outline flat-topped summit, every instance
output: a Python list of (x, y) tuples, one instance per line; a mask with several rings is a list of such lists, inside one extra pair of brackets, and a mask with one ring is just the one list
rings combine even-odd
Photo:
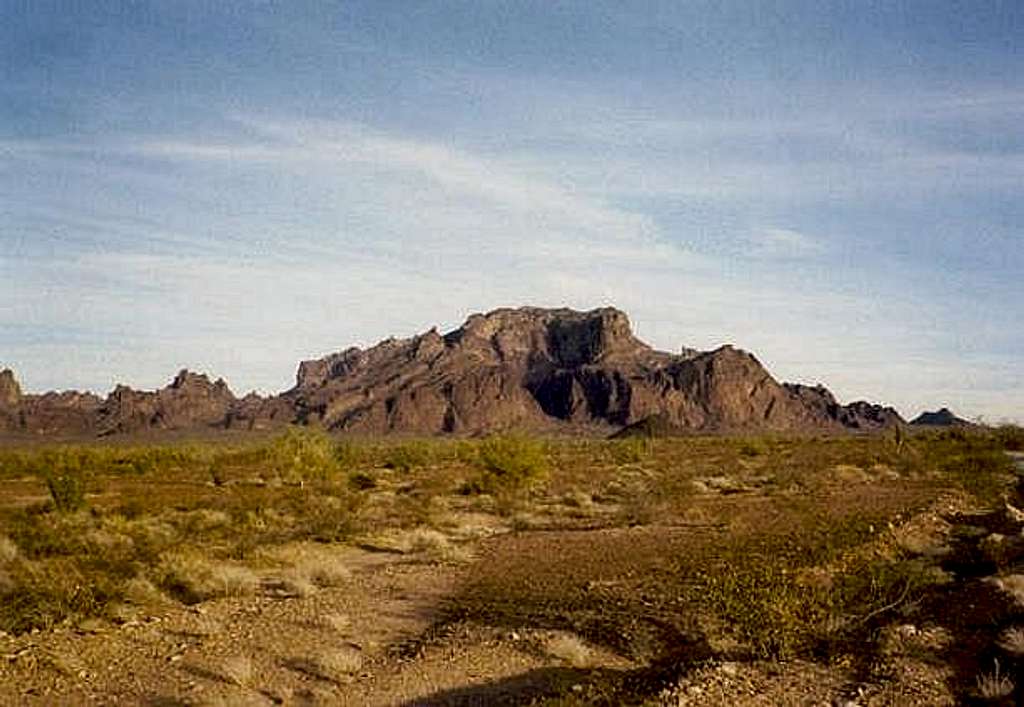
[(0, 374), (0, 403), (7, 411), (0, 423), (10, 429), (49, 430), (72, 417), (77, 432), (120, 433), (151, 429), (264, 428), (291, 423), (317, 423), (329, 429), (374, 433), (475, 433), (511, 428), (549, 429), (568, 426), (610, 430), (655, 418), (674, 429), (694, 431), (752, 430), (807, 431), (871, 430), (903, 422), (895, 410), (863, 402), (843, 406), (824, 388), (778, 383), (753, 355), (728, 345), (704, 352), (681, 346), (678, 354), (655, 350), (635, 336), (626, 313), (609, 306), (587, 311), (522, 307), (471, 314), (461, 326), (443, 335), (435, 328), (405, 339), (389, 338), (367, 349), (352, 347), (298, 365), (295, 387), (277, 396), (236, 398), (224, 381), (182, 369), (164, 389), (140, 392), (120, 385), (104, 400), (85, 394), (22, 396), (12, 374)]

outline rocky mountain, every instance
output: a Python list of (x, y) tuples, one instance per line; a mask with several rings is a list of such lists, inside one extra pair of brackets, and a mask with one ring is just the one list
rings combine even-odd
[(212, 383), (206, 376), (184, 371), (162, 390), (142, 392), (119, 385), (104, 401), (87, 394), (70, 393), (23, 396), (9, 371), (0, 377), (0, 426), (23, 431), (50, 431), (64, 419), (78, 431), (103, 434), (158, 429), (231, 428), (264, 429), (295, 422), (320, 424), (329, 429), (368, 433), (475, 433), (509, 428), (613, 430), (653, 417), (674, 429), (693, 431), (775, 430), (782, 431), (874, 430), (902, 422), (895, 410), (864, 402), (841, 406), (825, 388), (778, 383), (751, 354), (727, 345), (706, 353), (684, 348), (679, 355), (655, 350), (633, 335), (627, 315), (611, 307), (584, 312), (567, 309), (519, 308), (472, 315), (460, 328), (442, 335), (435, 329), (407, 339), (388, 339), (368, 349), (353, 348), (299, 364), (295, 387), (277, 396), (236, 398), (221, 379)]

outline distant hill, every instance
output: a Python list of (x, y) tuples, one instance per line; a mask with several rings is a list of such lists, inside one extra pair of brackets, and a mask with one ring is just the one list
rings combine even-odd
[(136, 391), (120, 385), (104, 399), (87, 393), (23, 395), (11, 371), (0, 373), (0, 425), (9, 430), (40, 433), (115, 434), (164, 429), (183, 430), (218, 428), (265, 429), (292, 423), (317, 423), (329, 429), (373, 433), (479, 433), (509, 428), (547, 430), (592, 428), (610, 431), (655, 418), (663, 428), (684, 431), (829, 431), (881, 429), (903, 421), (892, 408), (864, 402), (841, 405), (825, 387), (778, 383), (753, 355), (728, 345), (704, 353), (683, 348), (681, 355), (656, 350), (634, 337), (626, 314), (612, 307), (592, 310), (520, 308), (471, 315), (460, 328), (442, 335), (434, 329), (408, 339), (388, 339), (368, 349), (351, 348), (299, 365), (295, 387), (279, 395), (236, 397), (222, 380), (212, 382), (205, 376), (182, 370), (167, 387), (157, 391)]
[(944, 407), (937, 411), (927, 411), (922, 413), (909, 423), (916, 426), (955, 427), (974, 427), (974, 423), (958, 417), (951, 411)]

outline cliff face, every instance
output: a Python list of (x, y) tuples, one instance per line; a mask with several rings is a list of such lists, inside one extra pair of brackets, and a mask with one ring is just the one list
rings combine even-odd
[(28, 430), (57, 427), (63, 416), (84, 432), (119, 433), (153, 429), (235, 428), (265, 429), (293, 422), (322, 424), (329, 429), (374, 433), (473, 433), (516, 427), (539, 429), (570, 425), (610, 428), (624, 426), (655, 416), (673, 428), (699, 431), (764, 430), (795, 431), (830, 431), (878, 428), (901, 422), (894, 410), (866, 403), (841, 406), (825, 388), (777, 383), (752, 354), (727, 346), (706, 353), (685, 349), (679, 354), (656, 351), (633, 336), (627, 315), (611, 307), (584, 312), (565, 309), (520, 308), (471, 315), (460, 328), (443, 335), (435, 330), (407, 339), (388, 339), (366, 350), (353, 348), (299, 365), (295, 387), (279, 396), (236, 398), (221, 379), (212, 383), (206, 376), (183, 371), (163, 390), (141, 392), (120, 385), (104, 400), (79, 394), (22, 396), (11, 374), (0, 378), (0, 425)]

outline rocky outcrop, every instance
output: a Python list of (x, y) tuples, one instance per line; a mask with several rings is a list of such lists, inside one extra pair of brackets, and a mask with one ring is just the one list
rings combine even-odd
[(209, 428), (265, 429), (290, 423), (317, 423), (330, 429), (369, 433), (478, 433), (508, 428), (613, 430), (656, 418), (664, 429), (683, 431), (816, 431), (873, 430), (902, 422), (894, 410), (867, 403), (839, 404), (825, 388), (778, 383), (753, 355), (728, 345), (705, 353), (683, 347), (678, 354), (654, 350), (633, 335), (627, 315), (613, 307), (591, 310), (520, 308), (471, 315), (460, 328), (443, 335), (434, 329), (408, 339), (388, 339), (368, 349), (353, 348), (299, 364), (294, 388), (278, 396), (236, 398), (221, 379), (212, 383), (206, 376), (182, 370), (165, 389), (141, 392), (120, 385), (104, 400), (78, 393), (23, 397), (12, 374), (0, 375), (0, 425), (23, 430), (59, 428), (62, 419), (76, 430), (105, 434)]
[(293, 405), (287, 400), (280, 396), (264, 397), (254, 393), (250, 393), (237, 401), (230, 409), (225, 422), (225, 426), (231, 429), (254, 431), (265, 431), (285, 426), (295, 421), (296, 414)]
[(785, 388), (805, 406), (815, 411), (818, 416), (823, 416), (833, 421), (845, 429), (870, 431), (888, 428), (906, 423), (894, 408), (863, 401), (858, 401), (845, 405), (840, 404), (823, 385), (810, 386), (786, 383)]
[(117, 386), (99, 408), (98, 427), (103, 434), (134, 432), (151, 429), (174, 430), (215, 427), (226, 427), (232, 410), (238, 401), (222, 379), (212, 382), (205, 376), (182, 369), (167, 387), (156, 391), (136, 391), (126, 386)]
[(11, 408), (19, 404), (21, 399), (22, 394), (20, 386), (13, 373), (10, 369), (3, 369), (0, 373), (0, 408)]
[(97, 431), (98, 411), (103, 400), (94, 394), (75, 391), (67, 391), (23, 396), (18, 412), (19, 429), (36, 435), (65, 436), (93, 435)]
[(59, 392), (50, 392), (40, 395), (27, 395), (22, 393), (21, 388), (12, 371), (7, 369), (0, 371), (0, 432), (7, 431), (23, 432), (43, 435), (72, 436), (88, 435), (95, 431), (96, 415), (101, 399), (94, 395), (75, 391)]

